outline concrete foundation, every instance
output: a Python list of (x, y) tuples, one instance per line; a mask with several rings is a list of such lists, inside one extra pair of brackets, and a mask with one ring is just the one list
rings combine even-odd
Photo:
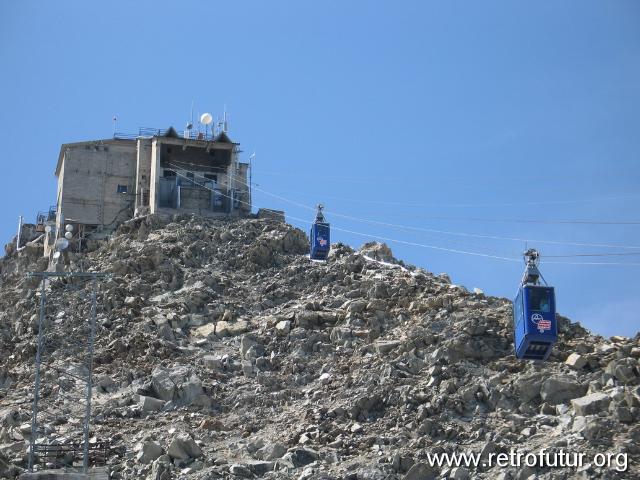
[(93, 468), (86, 474), (75, 471), (63, 470), (47, 470), (36, 472), (23, 474), (18, 478), (21, 480), (109, 480), (109, 476), (108, 469), (104, 467), (99, 467), (97, 468)]

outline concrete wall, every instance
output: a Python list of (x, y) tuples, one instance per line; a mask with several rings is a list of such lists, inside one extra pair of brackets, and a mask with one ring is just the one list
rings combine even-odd
[[(79, 223), (110, 226), (129, 218), (132, 212), (128, 211), (134, 206), (135, 192), (136, 142), (107, 142), (103, 143), (70, 145), (66, 148), (62, 167), (59, 173), (58, 200), (58, 213), (64, 215), (65, 221), (72, 220)], [(118, 193), (118, 185), (127, 186), (127, 194)]]
[(159, 143), (157, 138), (153, 138), (151, 148), (150, 165), (151, 169), (150, 174), (150, 213), (157, 213), (159, 206), (159, 188), (160, 190), (159, 179), (162, 175), (162, 171), (160, 168), (160, 151), (161, 143)]
[(141, 138), (137, 140), (136, 187), (135, 194), (136, 194), (135, 203), (136, 214), (141, 214), (150, 209), (151, 173), (151, 166), (152, 144), (151, 139)]
[(62, 194), (65, 176), (64, 159), (58, 173), (58, 181), (56, 199), (57, 210), (56, 213), (56, 226), (62, 224), (63, 222), (61, 204), (62, 206)]
[(238, 163), (237, 175), (234, 181), (239, 201), (238, 209), (244, 214), (250, 213), (252, 201), (250, 194), (248, 183), (248, 171), (249, 165), (246, 163)]
[(211, 210), (211, 191), (199, 188), (198, 188), (180, 187), (180, 209), (188, 210), (198, 212), (202, 210)]

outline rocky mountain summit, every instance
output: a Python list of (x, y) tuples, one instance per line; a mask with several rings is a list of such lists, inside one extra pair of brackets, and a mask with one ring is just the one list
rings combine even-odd
[[(560, 339), (547, 363), (520, 361), (514, 357), (510, 301), (466, 290), (442, 274), (436, 275), (396, 260), (386, 244), (368, 243), (357, 251), (343, 244), (334, 244), (327, 262), (311, 262), (307, 255), (308, 241), (304, 232), (274, 220), (247, 219), (218, 221), (186, 216), (165, 220), (152, 216), (127, 221), (109, 239), (90, 241), (82, 254), (70, 247), (67, 269), (112, 272), (99, 285), (91, 437), (112, 441), (106, 460), (113, 479), (229, 478), (383, 480), (388, 479), (493, 479), (640, 478), (640, 336), (603, 338), (559, 316)], [(48, 267), (36, 241), (0, 260), (0, 478), (13, 478), (25, 469), (29, 441), (40, 283), (25, 273)], [(70, 312), (82, 311), (77, 295), (71, 293), (72, 278), (47, 282), (47, 327), (64, 333), (77, 327)], [(581, 466), (486, 465), (488, 458), (500, 453), (542, 451), (584, 453)], [(45, 378), (61, 385), (44, 391), (40, 403), (42, 410), (65, 409), (63, 373), (55, 369), (71, 362), (64, 351), (57, 351), (45, 371)], [(479, 465), (433, 465), (430, 454), (478, 453)], [(39, 441), (55, 443), (73, 424), (58, 413)], [(627, 457), (626, 469), (593, 461), (597, 454)], [(89, 292), (89, 284), (78, 283), (75, 290)], [(71, 459), (59, 458), (51, 468)]]

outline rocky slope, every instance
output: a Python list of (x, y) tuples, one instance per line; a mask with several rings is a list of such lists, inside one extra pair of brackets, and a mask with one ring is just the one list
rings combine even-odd
[[(398, 263), (385, 245), (368, 244), (358, 251), (337, 243), (326, 263), (309, 262), (304, 232), (270, 220), (215, 221), (181, 216), (169, 221), (146, 216), (123, 224), (109, 240), (90, 242), (85, 253), (68, 255), (68, 268), (113, 272), (112, 277), (99, 283), (92, 437), (113, 442), (107, 462), (113, 478), (168, 478), (374, 479), (485, 478), (489, 479), (640, 478), (640, 337), (603, 339), (560, 316), (560, 340), (548, 363), (517, 361), (513, 355), (510, 301), (469, 292), (446, 277)], [(19, 252), (12, 251), (0, 263), (0, 478), (11, 478), (24, 469), (29, 435), (39, 293), (37, 280), (26, 278), (25, 272), (47, 268), (35, 244)], [(460, 452), (479, 453), (485, 461), (491, 453), (538, 452), (584, 452), (582, 467), (497, 466), (457, 467), (430, 465), (429, 454)], [(90, 284), (57, 279), (48, 285), (47, 329), (64, 333), (79, 328)], [(62, 396), (70, 384), (62, 369), (71, 360), (55, 350), (43, 377), (57, 386), (43, 391), (42, 409), (59, 410), (39, 441), (54, 443), (76, 427), (69, 418), (72, 406)], [(627, 455), (627, 469), (595, 465), (594, 454)]]

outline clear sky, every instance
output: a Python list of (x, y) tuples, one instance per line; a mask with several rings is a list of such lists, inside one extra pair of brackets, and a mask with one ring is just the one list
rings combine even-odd
[[(428, 246), (518, 259), (526, 246), (539, 248), (543, 255), (542, 271), (548, 282), (556, 287), (559, 312), (603, 335), (634, 335), (640, 328), (640, 224), (556, 223), (560, 221), (640, 222), (640, 3), (636, 0), (599, 1), (324, 1), (179, 1), (39, 2), (16, 0), (0, 2), (0, 134), (5, 183), (1, 191), (0, 236), (6, 242), (14, 235), (20, 213), (30, 220), (55, 202), (55, 165), (61, 143), (111, 137), (113, 116), (117, 114), (119, 131), (136, 132), (140, 126), (184, 128), (194, 101), (196, 113), (229, 111), (229, 136), (242, 144), (244, 160), (255, 150), (254, 204), (285, 210), (288, 216), (311, 221), (314, 211), (300, 206), (325, 202), (333, 239), (355, 245), (380, 237), (409, 243), (388, 242), (397, 257), (436, 273), (448, 272), (454, 282), (495, 295), (513, 297), (524, 267), (521, 262), (436, 250)], [(538, 240), (623, 246), (635, 249), (542, 242)], [(612, 262), (626, 265), (577, 265), (551, 262)], [(551, 255), (603, 254), (625, 255), (555, 257)], [(523, 239), (518, 241), (479, 237), (474, 235)], [(307, 229), (301, 220), (290, 222)]]

